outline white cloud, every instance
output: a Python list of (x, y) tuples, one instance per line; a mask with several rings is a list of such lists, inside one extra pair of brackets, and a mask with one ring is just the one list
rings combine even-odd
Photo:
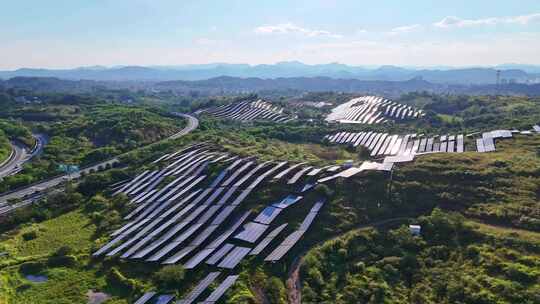
[(421, 27), (421, 25), (417, 24), (413, 24), (415, 25), (410, 25), (397, 27), (392, 29), (389, 33), (392, 34), (396, 35), (397, 34), (401, 34), (413, 32), (419, 30)]
[(517, 24), (526, 25), (533, 22), (540, 21), (540, 12), (535, 14), (526, 15), (507, 17), (495, 17), (475, 19), (462, 19), (458, 17), (454, 16), (448, 16), (442, 19), (441, 21), (434, 23), (434, 26), (441, 28), (460, 27), (476, 26), (485, 25), (510, 24)]
[(340, 38), (343, 36), (336, 34), (334, 34), (328, 31), (324, 30), (316, 30), (304, 28), (298, 26), (292, 23), (282, 23), (284, 24), (270, 25), (260, 26), (255, 28), (254, 32), (260, 34), (290, 34), (295, 33), (304, 35), (310, 37), (325, 36), (335, 38)]

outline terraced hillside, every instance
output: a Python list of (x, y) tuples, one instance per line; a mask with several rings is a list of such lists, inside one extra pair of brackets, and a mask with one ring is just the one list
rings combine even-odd
[(372, 96), (364, 96), (355, 98), (334, 108), (331, 113), (327, 116), (326, 120), (330, 122), (368, 124), (376, 124), (383, 123), (388, 121), (418, 119), (424, 115), (423, 111), (404, 104), (400, 104), (380, 97)]
[[(1, 224), (4, 234), (0, 242), (1, 301), (12, 303), (48, 303), (54, 294), (59, 303), (82, 303), (102, 292), (113, 303), (262, 303), (535, 303), (540, 284), (538, 257), (540, 167), (539, 158), (540, 135), (532, 125), (504, 130), (494, 125), (476, 131), (436, 128), (414, 134), (409, 132), (419, 121), (402, 122), (403, 134), (387, 125), (342, 127), (316, 120), (283, 124), (255, 121), (249, 124), (234, 124), (220, 120), (209, 120), (202, 114), (200, 128), (186, 136), (135, 149), (121, 157), (122, 167), (86, 176), (78, 185), (67, 186), (64, 191), (52, 194), (41, 203), (19, 211)], [(75, 281), (76, 288), (66, 288)]]
[(242, 121), (265, 120), (282, 123), (293, 120), (293, 117), (284, 113), (282, 109), (262, 100), (255, 101), (246, 101), (229, 104), (206, 110), (202, 112), (218, 118)]

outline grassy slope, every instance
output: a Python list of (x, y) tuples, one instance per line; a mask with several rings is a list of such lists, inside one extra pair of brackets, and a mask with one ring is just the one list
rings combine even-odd
[[(119, 292), (107, 284), (105, 275), (101, 268), (91, 265), (88, 255), (93, 242), (95, 227), (82, 211), (74, 211), (41, 223), (31, 225), (4, 235), (0, 245), (1, 251), (10, 253), (7, 257), (0, 257), (0, 278), (2, 282), (0, 292), (0, 303), (86, 303), (86, 293), (91, 289), (114, 293)], [(38, 274), (47, 276), (49, 280), (44, 283), (33, 283), (25, 279), (19, 268), (25, 262), (45, 261), (49, 256), (61, 247), (67, 245), (73, 249), (78, 261), (76, 266), (68, 267), (49, 267)], [(34, 240), (25, 241), (21, 235), (30, 231), (37, 231), (37, 236)], [(126, 303), (115, 298), (114, 303)]]
[[(411, 237), (406, 227), (391, 230), (381, 229), (369, 229), (355, 230), (312, 249), (305, 258), (302, 273), (304, 281), (303, 300), (307, 303), (487, 303), (537, 303), (540, 289), (540, 233), (520, 232), (468, 221), (457, 225), (448, 215), (437, 215), (442, 221), (431, 227), (420, 220), (425, 230), (420, 237)], [(432, 221), (434, 216), (426, 217)]]

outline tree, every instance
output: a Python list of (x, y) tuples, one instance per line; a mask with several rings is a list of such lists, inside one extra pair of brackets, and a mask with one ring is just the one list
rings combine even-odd
[(184, 278), (185, 274), (185, 268), (181, 265), (170, 265), (162, 268), (154, 274), (154, 280), (159, 284), (169, 287), (173, 288), (178, 286)]

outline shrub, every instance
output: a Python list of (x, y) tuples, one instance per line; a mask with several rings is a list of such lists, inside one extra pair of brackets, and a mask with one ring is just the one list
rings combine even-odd
[(181, 265), (169, 265), (171, 266), (166, 266), (162, 268), (154, 274), (154, 278), (157, 283), (169, 287), (174, 287), (179, 285), (184, 278), (185, 274), (185, 268)]
[(26, 275), (31, 274), (35, 274), (39, 273), (44, 270), (44, 269), (46, 265), (42, 262), (26, 262), (21, 265), (19, 269), (20, 272)]
[(22, 238), (26, 241), (29, 241), (34, 239), (37, 238), (37, 232), (34, 230), (30, 231), (29, 231), (22, 234)]

